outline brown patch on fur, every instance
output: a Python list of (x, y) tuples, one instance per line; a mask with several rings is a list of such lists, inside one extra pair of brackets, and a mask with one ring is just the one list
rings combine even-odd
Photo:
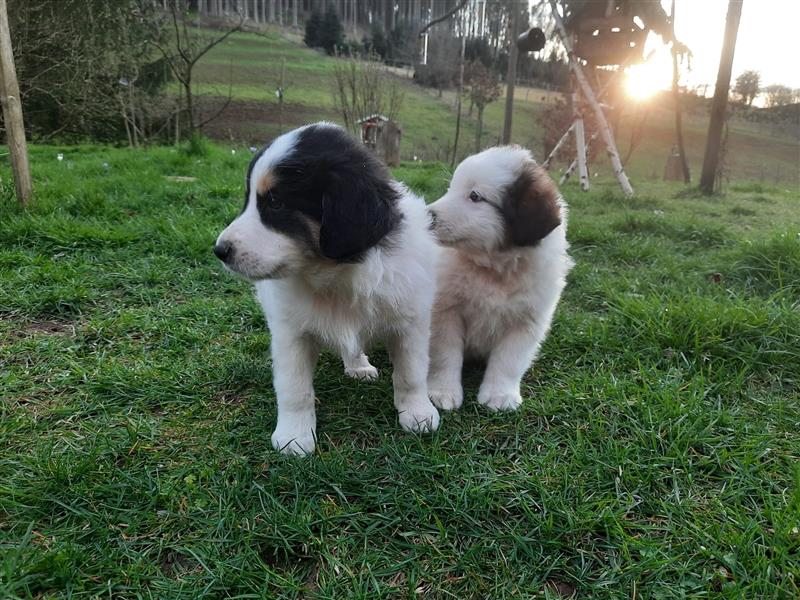
[(527, 162), (518, 178), (509, 188), (503, 203), (502, 211), (508, 226), (508, 244), (514, 246), (528, 246), (535, 245), (561, 224), (561, 210), (558, 202), (559, 194), (557, 187), (544, 169), (531, 161)]
[(458, 251), (457, 257), (460, 267), (459, 272), (461, 278), (481, 281), (483, 285), (508, 295), (515, 293), (519, 290), (519, 272), (528, 268), (528, 262), (521, 258), (514, 262), (513, 266), (505, 269), (499, 269), (495, 266), (482, 265), (475, 261), (474, 257)]
[(275, 177), (272, 172), (268, 171), (259, 178), (256, 188), (257, 194), (262, 196), (266, 194), (275, 184)]

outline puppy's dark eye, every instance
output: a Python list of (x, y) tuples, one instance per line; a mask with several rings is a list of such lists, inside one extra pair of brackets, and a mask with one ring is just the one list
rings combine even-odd
[(483, 201), (485, 201), (485, 199), (481, 194), (474, 190), (470, 192), (469, 197), (470, 200), (475, 203)]
[(281, 210), (283, 207), (283, 203), (280, 199), (276, 198), (272, 192), (268, 192), (266, 196), (266, 202), (268, 207), (272, 210)]

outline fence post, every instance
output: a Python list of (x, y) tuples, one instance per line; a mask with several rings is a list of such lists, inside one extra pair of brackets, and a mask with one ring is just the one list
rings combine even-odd
[(7, 138), (18, 201), (25, 206), (33, 199), (33, 191), (27, 152), (27, 148), (18, 82), (16, 75), (11, 43), (6, 0), (0, 0), (0, 95)]

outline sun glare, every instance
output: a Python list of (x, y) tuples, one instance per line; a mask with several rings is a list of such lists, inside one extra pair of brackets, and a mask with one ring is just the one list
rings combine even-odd
[(661, 89), (665, 89), (669, 82), (669, 79), (665, 79), (664, 74), (657, 63), (643, 63), (645, 64), (631, 66), (626, 69), (625, 80), (625, 85), (626, 93), (631, 97), (637, 100), (644, 100), (648, 99)]

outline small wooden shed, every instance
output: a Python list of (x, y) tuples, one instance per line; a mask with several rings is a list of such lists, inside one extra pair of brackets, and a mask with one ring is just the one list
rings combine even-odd
[(402, 132), (399, 124), (380, 114), (376, 114), (363, 118), (357, 122), (361, 127), (361, 140), (368, 147), (389, 166), (398, 166), (400, 162), (400, 143)]

